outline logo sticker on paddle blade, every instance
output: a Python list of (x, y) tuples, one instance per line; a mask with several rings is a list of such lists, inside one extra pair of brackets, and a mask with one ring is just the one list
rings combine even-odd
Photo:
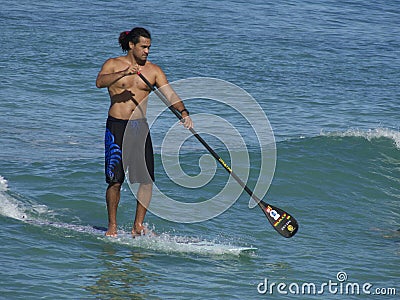
[(285, 237), (289, 238), (296, 234), (298, 228), (298, 224), (295, 218), (286, 212), (279, 208), (270, 205), (265, 203), (264, 201), (260, 201), (259, 205), (263, 210), (268, 220), (279, 233)]

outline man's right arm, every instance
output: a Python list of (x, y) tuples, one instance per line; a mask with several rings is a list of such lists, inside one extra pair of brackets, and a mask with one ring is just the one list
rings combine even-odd
[(96, 82), (96, 87), (101, 88), (108, 87), (118, 80), (125, 76), (125, 70), (115, 72), (114, 67), (115, 64), (114, 59), (108, 59), (103, 65), (97, 77)]
[(125, 76), (124, 71), (121, 71), (119, 72), (107, 74), (99, 74), (96, 80), (96, 87), (101, 88), (108, 87), (112, 85), (112, 84), (120, 79)]
[(126, 76), (136, 74), (139, 68), (138, 66), (133, 66), (129, 65), (124, 69), (120, 71), (115, 72), (115, 63), (114, 59), (108, 59), (104, 64), (97, 77), (96, 82), (96, 87), (100, 88), (109, 87), (117, 81), (122, 78)]

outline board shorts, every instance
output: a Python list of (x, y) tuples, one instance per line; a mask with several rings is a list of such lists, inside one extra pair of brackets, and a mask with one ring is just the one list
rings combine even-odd
[(153, 148), (148, 124), (146, 119), (126, 120), (119, 119), (109, 116), (106, 123), (105, 140), (105, 171), (106, 181), (108, 184), (119, 183), (123, 183), (125, 179), (125, 175), (128, 175), (129, 183), (150, 183), (154, 182), (154, 161)]

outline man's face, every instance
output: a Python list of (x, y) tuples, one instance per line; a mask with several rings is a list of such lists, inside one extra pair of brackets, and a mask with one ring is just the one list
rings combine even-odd
[(132, 50), (133, 55), (135, 59), (139, 64), (142, 63), (144, 64), (146, 62), (149, 52), (151, 45), (151, 40), (147, 38), (143, 37), (139, 37), (139, 42), (136, 44), (132, 44), (134, 43), (130, 42), (130, 46)]

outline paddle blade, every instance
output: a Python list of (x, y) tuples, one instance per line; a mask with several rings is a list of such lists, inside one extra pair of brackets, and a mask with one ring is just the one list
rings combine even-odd
[(288, 213), (281, 209), (275, 206), (268, 204), (261, 200), (258, 204), (263, 211), (265, 215), (270, 223), (278, 233), (287, 238), (289, 238), (295, 235), (298, 229), (298, 224), (295, 218)]

